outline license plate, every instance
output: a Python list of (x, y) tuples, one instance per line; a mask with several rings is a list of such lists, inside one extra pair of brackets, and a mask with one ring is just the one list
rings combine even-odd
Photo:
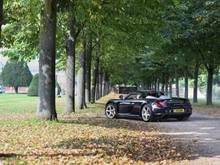
[(174, 109), (173, 112), (177, 113), (181, 113), (184, 112), (184, 109)]

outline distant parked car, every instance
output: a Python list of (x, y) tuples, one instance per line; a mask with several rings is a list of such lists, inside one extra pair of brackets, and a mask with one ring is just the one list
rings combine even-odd
[(0, 94), (5, 92), (3, 86), (0, 85)]
[(162, 92), (152, 91), (136, 91), (138, 92), (133, 92), (124, 97), (119, 95), (119, 99), (113, 99), (108, 101), (105, 107), (105, 113), (107, 117), (111, 119), (117, 117), (130, 117), (140, 118), (144, 121), (148, 122), (157, 119), (175, 118), (179, 120), (186, 120), (191, 116), (192, 112), (192, 107), (188, 99), (180, 98), (171, 98), (167, 96), (165, 96)]

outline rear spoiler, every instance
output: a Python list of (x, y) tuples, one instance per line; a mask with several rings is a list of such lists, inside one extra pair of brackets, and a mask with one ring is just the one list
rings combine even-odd
[(190, 99), (177, 97), (173, 97), (170, 99), (179, 100), (188, 100)]

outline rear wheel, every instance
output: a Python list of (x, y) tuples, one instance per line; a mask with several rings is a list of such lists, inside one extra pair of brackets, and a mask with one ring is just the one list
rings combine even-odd
[(144, 105), (141, 112), (141, 116), (143, 121), (148, 122), (152, 121), (153, 116), (152, 111), (150, 107), (146, 105)]
[(116, 109), (113, 103), (109, 103), (109, 105), (108, 103), (105, 109), (105, 114), (107, 118), (112, 119), (116, 117)]

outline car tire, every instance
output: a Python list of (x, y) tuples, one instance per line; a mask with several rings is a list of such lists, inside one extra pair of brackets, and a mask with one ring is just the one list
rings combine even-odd
[(153, 113), (151, 109), (148, 105), (144, 105), (142, 108), (141, 113), (141, 117), (143, 121), (148, 122), (152, 121), (153, 119)]
[(108, 103), (105, 108), (105, 114), (107, 118), (111, 119), (116, 118), (117, 113), (116, 115), (116, 109), (114, 104), (112, 103)]

